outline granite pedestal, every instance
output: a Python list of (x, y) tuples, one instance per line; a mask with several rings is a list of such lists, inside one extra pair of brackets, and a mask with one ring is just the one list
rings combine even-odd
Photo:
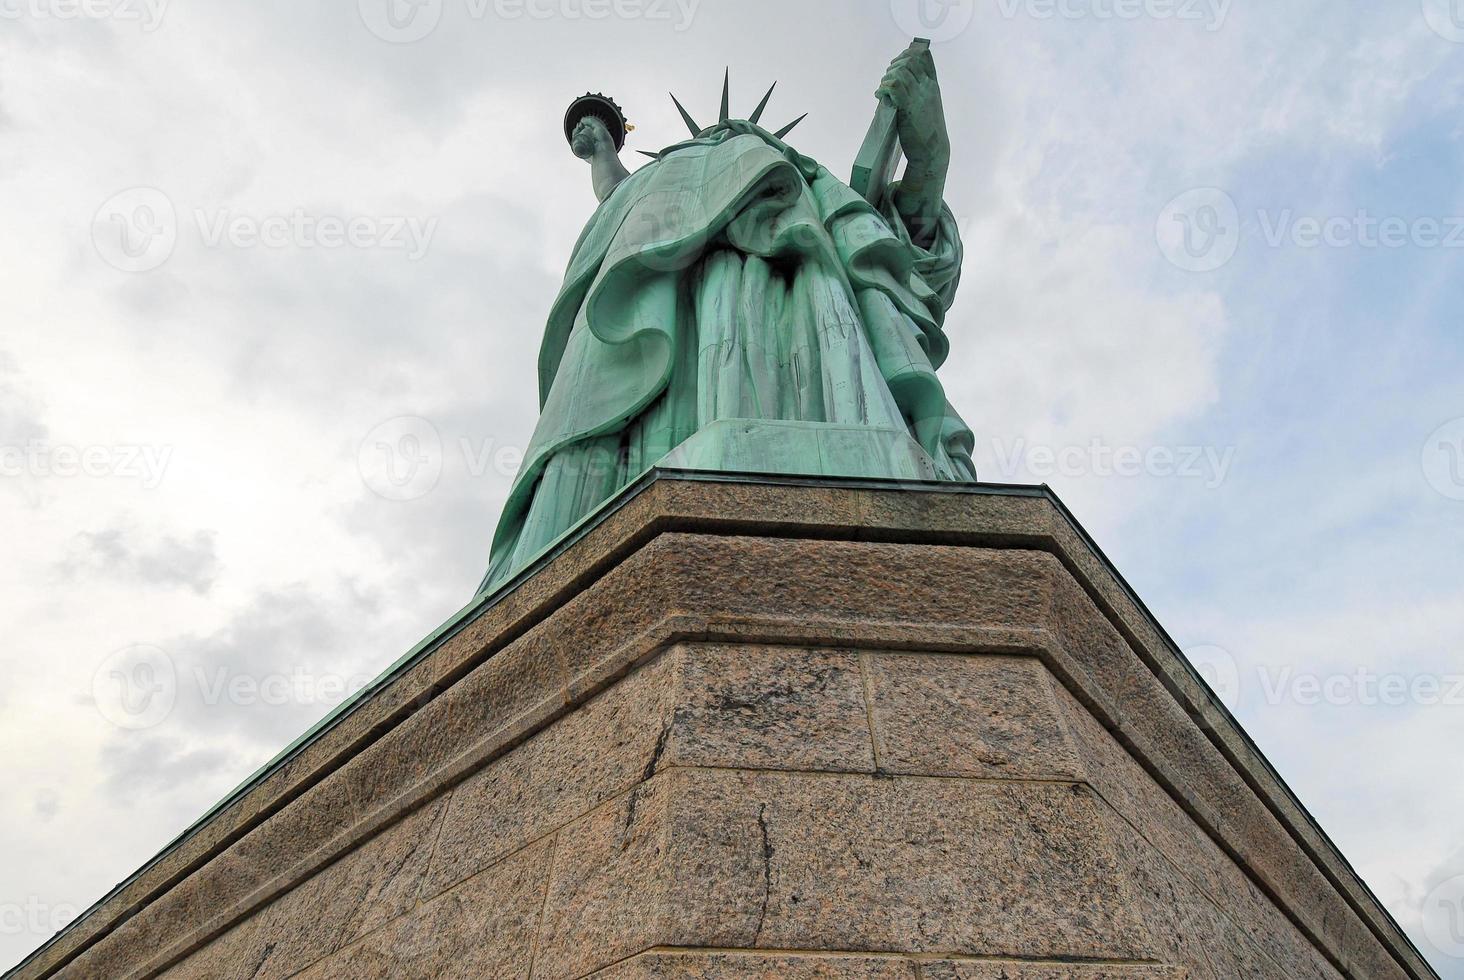
[(310, 978), (414, 977), (615, 978), (879, 978), (883, 980), (1198, 980), (1434, 977), (1428, 966), (1060, 503), (1046, 490), (732, 478), (658, 471), (631, 489), (498, 596), (472, 607), (17, 970), (16, 977)]

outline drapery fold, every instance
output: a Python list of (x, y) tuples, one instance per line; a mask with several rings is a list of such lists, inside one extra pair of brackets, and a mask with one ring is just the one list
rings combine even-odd
[(541, 417), (500, 521), (484, 590), (495, 588), (596, 507), (702, 427), (721, 418), (751, 418), (908, 428), (946, 479), (971, 480), (969, 431), (951, 409), (935, 372), (950, 350), (942, 325), (959, 280), (963, 250), (954, 218), (944, 209), (935, 241), (927, 249), (916, 246), (892, 206), (884, 215), (818, 164), (750, 122), (733, 121), (664, 152), (662, 158), (629, 176), (599, 208), (582, 234), (549, 317), (539, 360)]

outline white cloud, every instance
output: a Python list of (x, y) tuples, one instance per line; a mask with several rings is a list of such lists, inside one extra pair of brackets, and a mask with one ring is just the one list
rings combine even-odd
[[(7, 269), (0, 357), (0, 444), (150, 449), (168, 462), (160, 481), (38, 473), (0, 481), (0, 520), (18, 528), (0, 570), (2, 740), (13, 791), (0, 804), (0, 859), (19, 889), (84, 907), (325, 710), (318, 697), (279, 706), (208, 702), (220, 667), (231, 676), (353, 677), (387, 664), (469, 598), (510, 477), (481, 463), (485, 451), (526, 443), (537, 407), (533, 366), (545, 314), (593, 196), (559, 129), (564, 104), (588, 88), (613, 92), (640, 126), (633, 147), (655, 148), (682, 138), (667, 88), (704, 116), (713, 111), (722, 64), (731, 62), (735, 99), (750, 106), (775, 77), (778, 121), (811, 110), (798, 144), (838, 173), (846, 168), (870, 115), (878, 72), (905, 39), (885, 4), (704, 0), (686, 32), (659, 23), (469, 19), (453, 4), (437, 32), (415, 45), (387, 45), (363, 29), (353, 3), (170, 4), (157, 31), (110, 22), (8, 21), (0, 45), (0, 267)], [(1335, 157), (1313, 182), (1342, 198), (1345, 169), (1389, 160), (1395, 132), (1428, 107), (1458, 105), (1457, 53), (1405, 5), (1315, 3), (1233, 4), (1220, 30), (1164, 21), (1054, 23), (981, 12), (971, 29), (937, 49), (957, 155), (949, 198), (967, 233), (968, 261), (946, 377), (953, 400), (977, 430), (978, 463), (994, 474), (994, 439), (1061, 446), (1229, 445), (1247, 426), (1217, 426), (1248, 372), (1235, 368), (1237, 338), (1274, 328), (1247, 321), (1256, 287), (1229, 270), (1197, 277), (1166, 264), (1153, 237), (1164, 202), (1197, 185), (1263, 191), (1254, 171), (1280, 152)], [(1331, 643), (1350, 641), (1345, 657), (1439, 669), (1438, 636), (1458, 635), (1443, 567), (1412, 577), (1372, 606), (1321, 586), (1295, 611), (1248, 573), (1256, 556), (1326, 537), (1337, 557), (1327, 583), (1355, 580), (1379, 554), (1398, 569), (1428, 536), (1429, 512), (1392, 544), (1365, 525), (1401, 498), (1409, 467), (1343, 483), (1324, 456), (1256, 463), (1250, 441), (1219, 491), (1167, 479), (1054, 478), (1065, 498), (1182, 622), (1258, 662), (1326, 664)], [(1453, 720), (1427, 713), (1347, 728), (1295, 709), (1248, 716), (1400, 916), (1461, 840), (1431, 793)], [(419, 261), (388, 249), (208, 246), (197, 222), (226, 212), (256, 221), (300, 210), (312, 216), (410, 216), (437, 225)], [(142, 643), (166, 649), (189, 685), (171, 717), (149, 733), (119, 733), (90, 704), (94, 671), (111, 653)], [(107, 265), (91, 241), (96, 210), (115, 193), (141, 185), (163, 191), (179, 216), (177, 245), (156, 271), (131, 275)], [(357, 459), (366, 434), (399, 415), (428, 418), (443, 440), (441, 481), (425, 499), (395, 502), (371, 493)], [(1379, 809), (1356, 808), (1356, 783), (1325, 762), (1369, 746), (1402, 759), (1373, 788)], [(1246, 464), (1325, 486), (1325, 501), (1287, 524), (1276, 519), (1278, 491)], [(1399, 298), (1414, 319), (1430, 314), (1452, 281), (1440, 272), (1433, 288)], [(0, 961), (17, 958), (45, 937), (0, 937)], [(124, 804), (147, 819), (113, 820)]]

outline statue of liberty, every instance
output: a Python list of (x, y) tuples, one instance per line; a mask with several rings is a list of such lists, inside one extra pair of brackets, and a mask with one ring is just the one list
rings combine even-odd
[[(943, 198), (950, 153), (939, 84), (928, 43), (919, 40), (893, 61), (877, 91), (878, 111), (848, 184), (785, 142), (798, 120), (775, 133), (759, 126), (772, 89), (746, 120), (729, 117), (729, 83), (725, 82), (718, 124), (704, 128), (676, 101), (693, 138), (650, 155), (654, 161), (631, 174), (618, 158), (631, 127), (615, 101), (597, 94), (576, 99), (565, 118), (565, 132), (575, 155), (587, 161), (599, 206), (576, 245), (563, 286), (550, 312), (539, 359), (541, 417), (499, 524), (482, 593), (496, 589), (653, 465), (745, 472), (974, 482), (971, 432), (949, 404), (936, 374), (950, 347), (942, 327), (960, 277), (963, 253), (957, 225)], [(891, 179), (902, 154), (907, 162), (901, 181)]]

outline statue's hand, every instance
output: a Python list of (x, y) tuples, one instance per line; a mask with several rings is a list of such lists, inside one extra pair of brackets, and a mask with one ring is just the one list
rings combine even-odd
[(578, 124), (571, 134), (571, 147), (575, 156), (587, 161), (593, 161), (597, 156), (616, 155), (614, 141), (608, 129), (601, 120), (593, 116), (586, 116)]
[(892, 62), (877, 92), (878, 97), (889, 102), (896, 109), (898, 130), (905, 155), (909, 161), (910, 175), (943, 182), (950, 158), (950, 147), (939, 84), (933, 57), (927, 46), (913, 44)]
[(943, 207), (944, 187), (950, 160), (950, 145), (933, 57), (927, 46), (916, 43), (893, 61), (876, 94), (896, 109), (897, 127), (908, 166), (894, 194), (893, 200), (915, 244), (929, 248), (936, 238)]
[(585, 116), (572, 131), (570, 141), (572, 150), (576, 156), (590, 163), (592, 185), (597, 197), (603, 202), (629, 174), (620, 160), (614, 139), (603, 121), (593, 116)]

